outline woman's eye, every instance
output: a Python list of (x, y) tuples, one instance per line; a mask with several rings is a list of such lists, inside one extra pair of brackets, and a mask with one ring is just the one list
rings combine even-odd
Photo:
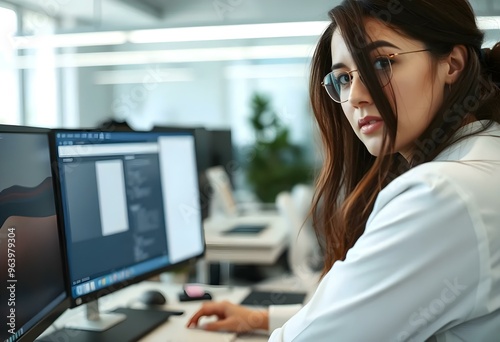
[(343, 86), (350, 84), (351, 79), (349, 74), (347, 73), (343, 73), (336, 76), (336, 82)]
[(378, 57), (374, 62), (374, 68), (377, 70), (385, 70), (391, 68), (392, 62), (392, 61), (390, 58), (386, 57)]

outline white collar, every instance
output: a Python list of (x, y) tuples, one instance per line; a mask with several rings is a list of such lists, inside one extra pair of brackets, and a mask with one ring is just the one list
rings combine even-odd
[[(461, 160), (472, 147), (473, 142), (480, 136), (493, 136), (500, 137), (500, 124), (493, 122), (491, 126), (485, 130), (484, 129), (491, 120), (480, 120), (465, 125), (459, 128), (452, 138), (452, 141), (456, 141), (462, 137), (467, 136), (467, 137), (460, 141), (449, 146), (444, 150), (434, 159), (435, 161), (452, 160)], [(482, 132), (479, 134), (475, 133)]]

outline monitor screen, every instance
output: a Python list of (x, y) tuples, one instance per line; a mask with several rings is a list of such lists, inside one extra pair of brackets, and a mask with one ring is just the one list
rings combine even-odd
[(12, 126), (0, 126), (0, 278), (2, 290), (0, 292), (0, 341), (33, 340), (68, 307), (65, 285), (62, 247), (58, 229), (54, 197), (48, 135), (48, 131)]
[(213, 183), (207, 173), (208, 170), (214, 167), (221, 167), (227, 176), (225, 180), (229, 181), (229, 192), (225, 192), (232, 197), (232, 193), (234, 185), (233, 174), (239, 169), (240, 165), (233, 156), (232, 133), (230, 129), (208, 129), (201, 127), (191, 127), (155, 126), (152, 131), (165, 131), (188, 130), (193, 132), (196, 138), (196, 155), (200, 188), (200, 197), (202, 213), (202, 218), (205, 219), (210, 216), (210, 210), (214, 205), (214, 196), (219, 197), (218, 192), (220, 187), (214, 187)]
[(211, 195), (211, 189), (205, 174), (206, 169), (211, 166), (212, 153), (210, 136), (207, 130), (202, 127), (193, 127), (163, 126), (155, 126), (151, 131), (160, 132), (169, 132), (188, 131), (193, 133), (195, 137), (195, 147), (198, 176), (200, 199), (200, 204), (202, 215), (202, 219), (206, 219), (209, 215), (209, 203)]
[(233, 184), (232, 173), (236, 170), (234, 170), (238, 165), (235, 161), (233, 156), (233, 152), (232, 133), (230, 129), (213, 129), (207, 131), (210, 136), (211, 148), (211, 156), (210, 167), (218, 166), (222, 166), (228, 174), (232, 185)]
[(202, 256), (205, 249), (199, 198), (195, 151), (195, 139), (192, 132), (112, 132), (55, 130), (53, 134), (59, 175), (58, 179), (63, 217), (72, 303), (73, 306), (88, 302), (123, 287), (164, 271), (173, 265)]

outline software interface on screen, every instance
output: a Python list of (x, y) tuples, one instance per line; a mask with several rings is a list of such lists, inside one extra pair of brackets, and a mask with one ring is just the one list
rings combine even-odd
[(132, 132), (75, 132), (61, 131), (55, 133), (55, 139), (60, 176), (60, 183), (65, 225), (72, 296), (79, 305), (78, 298), (139, 276), (200, 255), (204, 252), (194, 141), (192, 134), (174, 133)]
[(14, 133), (0, 132), (0, 278), (2, 289), (0, 293), (0, 341), (15, 341), (37, 324), (66, 298), (62, 259), (56, 216), (51, 170), (48, 135), (35, 133)]

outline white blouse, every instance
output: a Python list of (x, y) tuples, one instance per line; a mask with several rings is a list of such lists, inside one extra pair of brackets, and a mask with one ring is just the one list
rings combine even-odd
[[(393, 341), (500, 342), (500, 125), (496, 123), (486, 131), (464, 139), (444, 151), (434, 161), (417, 166), (390, 183), (378, 196), (364, 233), (347, 254), (345, 261), (336, 262), (320, 283), (311, 300), (283, 325), (272, 333), (269, 341), (338, 341), (342, 342)], [(459, 134), (471, 133), (482, 127), (484, 120), (462, 127)], [(270, 326), (281, 322), (275, 313), (275, 308), (270, 308)]]

